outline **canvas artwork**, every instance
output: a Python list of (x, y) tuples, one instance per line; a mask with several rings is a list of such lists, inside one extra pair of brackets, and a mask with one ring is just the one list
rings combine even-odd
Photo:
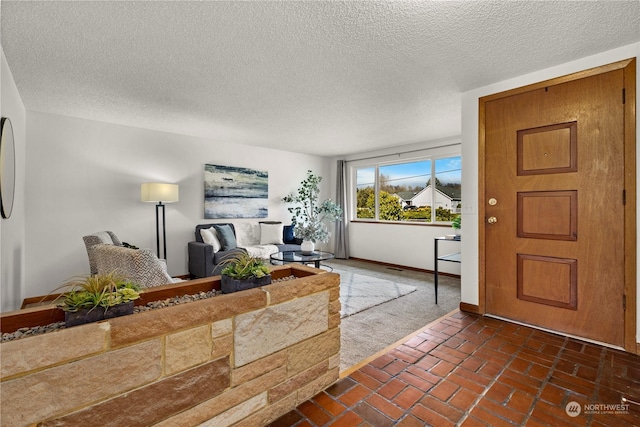
[(236, 218), (266, 218), (268, 214), (268, 172), (255, 170), (247, 168), (205, 164), (204, 179), (204, 219)]

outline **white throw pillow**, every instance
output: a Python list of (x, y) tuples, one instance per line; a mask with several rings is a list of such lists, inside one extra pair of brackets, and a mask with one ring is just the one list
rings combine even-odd
[(268, 261), (271, 255), (278, 252), (277, 246), (273, 245), (259, 245), (255, 246), (251, 246), (244, 248), (250, 256), (263, 259)]
[(237, 244), (238, 247), (245, 248), (249, 246), (254, 246), (260, 244), (260, 224), (257, 222), (243, 222), (241, 223), (234, 223), (235, 232)]
[(204, 243), (212, 245), (214, 253), (215, 253), (221, 250), (221, 243), (217, 237), (217, 233), (214, 227), (207, 229), (200, 229), (200, 233)]
[(260, 233), (260, 245), (268, 244), (279, 245), (284, 244), (283, 239), (283, 233), (284, 225), (280, 223), (281, 224), (274, 224), (260, 223)]

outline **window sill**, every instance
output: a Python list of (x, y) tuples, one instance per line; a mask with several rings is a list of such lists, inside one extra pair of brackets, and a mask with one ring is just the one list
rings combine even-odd
[(384, 221), (362, 220), (350, 220), (350, 223), (367, 224), (375, 224), (392, 225), (415, 226), (419, 226), (423, 227), (425, 226), (438, 227), (442, 227), (451, 228), (451, 223), (430, 223), (422, 222), (400, 221)]

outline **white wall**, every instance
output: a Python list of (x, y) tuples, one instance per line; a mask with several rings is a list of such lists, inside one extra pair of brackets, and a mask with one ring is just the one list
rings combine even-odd
[[(398, 265), (430, 270), (434, 270), (434, 238), (448, 234), (453, 234), (453, 230), (449, 227), (390, 224), (380, 224), (352, 222), (350, 226), (350, 255), (354, 257)], [(460, 252), (460, 242), (450, 241), (441, 241), (439, 245), (439, 256), (455, 252)], [(438, 265), (439, 271), (460, 274), (460, 264), (440, 261)]]
[[(82, 236), (99, 230), (111, 230), (122, 240), (143, 247), (156, 249), (155, 204), (140, 202), (140, 184), (149, 181), (179, 183), (180, 201), (166, 206), (168, 268), (171, 275), (187, 274), (188, 270), (187, 243), (194, 239), (194, 228), (196, 224), (229, 220), (203, 220), (203, 169), (205, 163), (245, 167), (269, 171), (269, 218), (289, 223), (290, 216), (280, 198), (297, 188), (309, 169), (325, 177), (330, 172), (329, 161), (320, 157), (226, 143), (75, 118), (35, 112), (27, 112), (26, 191), (17, 196), (26, 199), (26, 275), (24, 296), (44, 295), (73, 276), (89, 274), (89, 266)], [(331, 190), (326, 184), (322, 194), (328, 197)]]
[(3, 52), (0, 47), (1, 59), (0, 78), (1, 82), (0, 91), (0, 116), (9, 118), (13, 127), (16, 162), (15, 199), (10, 219), (0, 219), (0, 310), (4, 311), (20, 305), (24, 285), (25, 223), (25, 202), (24, 198), (25, 178), (25, 122), (26, 112), (12, 75)]
[[(349, 226), (350, 254), (353, 257), (411, 267), (423, 269), (434, 270), (434, 237), (453, 233), (452, 228), (448, 226), (377, 223), (350, 222)], [(427, 155), (458, 156), (460, 138), (451, 138), (395, 147), (383, 150), (352, 155), (345, 157), (349, 166), (363, 166), (383, 161), (407, 161)], [(438, 262), (439, 271), (455, 274), (460, 274), (460, 263)], [(439, 250), (441, 255), (460, 251), (460, 242), (442, 242)], [(331, 188), (336, 188), (334, 179)], [(335, 177), (335, 171), (330, 176)], [(463, 165), (463, 174), (466, 173)], [(334, 171), (337, 166), (333, 164)]]
[[(634, 57), (640, 57), (640, 42), (624, 47), (605, 52), (578, 60), (467, 92), (462, 94), (462, 156), (464, 160), (463, 187), (463, 222), (465, 226), (465, 238), (462, 244), (465, 261), (462, 266), (462, 301), (471, 304), (479, 304), (478, 283), (479, 279), (478, 260), (478, 211), (477, 207), (478, 195), (478, 104), (481, 97), (557, 77)], [(636, 128), (638, 133), (636, 143), (640, 142), (640, 125)], [(637, 150), (638, 157), (637, 162), (640, 166), (640, 150)], [(638, 307), (640, 307), (640, 291), (638, 297)], [(640, 101), (640, 95), (636, 93), (636, 99)], [(640, 84), (636, 84), (639, 93)], [(640, 326), (640, 315), (637, 322)], [(636, 81), (640, 81), (637, 74)], [(638, 338), (640, 342), (640, 328)], [(640, 215), (638, 219), (640, 224)]]

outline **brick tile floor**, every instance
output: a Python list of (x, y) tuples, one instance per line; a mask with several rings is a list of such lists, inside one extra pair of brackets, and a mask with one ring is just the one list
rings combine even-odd
[(461, 312), (457, 312), (426, 327), (406, 340), (353, 372), (300, 406), (272, 423), (270, 427), (335, 426), (359, 427), (490, 426), (640, 426), (640, 404), (630, 403), (620, 407), (622, 397), (640, 403), (640, 356), (507, 322)]

